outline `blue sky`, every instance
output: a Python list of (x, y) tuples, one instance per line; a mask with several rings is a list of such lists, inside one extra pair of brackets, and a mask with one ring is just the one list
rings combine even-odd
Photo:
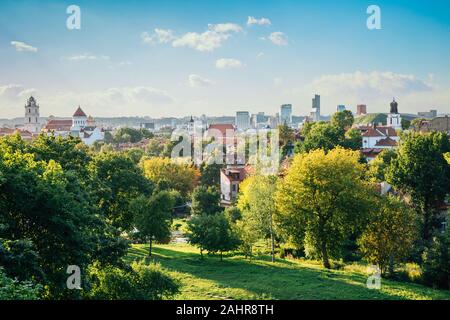
[[(450, 112), (450, 3), (446, 1), (282, 1), (169, 1), (61, 1), (1, 0), (0, 5), (0, 118), (21, 116), (27, 95), (34, 94), (39, 98), (43, 115), (69, 116), (79, 103), (89, 113), (95, 116), (144, 115), (155, 117), (192, 115), (233, 115), (237, 110), (262, 111), (273, 115), (283, 103), (292, 103), (295, 115), (309, 114), (313, 93), (321, 94), (323, 113), (334, 113), (337, 104), (345, 104), (353, 111), (358, 103), (366, 103), (370, 112), (386, 111), (393, 96), (397, 98), (401, 112), (413, 113), (434, 108), (443, 113)], [(81, 30), (67, 30), (66, 25), (66, 9), (71, 3), (81, 8)], [(366, 27), (367, 7), (373, 4), (381, 8), (381, 30), (370, 30)]]

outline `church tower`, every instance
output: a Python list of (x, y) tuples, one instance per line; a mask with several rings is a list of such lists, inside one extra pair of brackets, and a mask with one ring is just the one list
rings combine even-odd
[(387, 117), (387, 126), (392, 127), (396, 130), (400, 130), (402, 129), (401, 122), (401, 116), (398, 112), (398, 104), (395, 100), (395, 98), (394, 98), (390, 105), (390, 112)]
[(39, 106), (33, 96), (32, 96), (27, 100), (27, 105), (26, 103), (25, 107), (24, 130), (26, 130), (32, 133), (38, 133), (41, 129), (39, 121)]

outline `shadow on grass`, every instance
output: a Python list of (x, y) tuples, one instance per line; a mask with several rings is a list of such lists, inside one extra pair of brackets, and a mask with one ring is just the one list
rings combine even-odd
[[(408, 289), (406, 284), (396, 284), (397, 290), (388, 292), (381, 290), (369, 290), (366, 286), (367, 279), (364, 275), (336, 270), (328, 270), (300, 265), (292, 261), (278, 259), (273, 265), (268, 257), (264, 257), (250, 260), (246, 260), (239, 256), (226, 256), (222, 262), (218, 257), (205, 256), (202, 260), (198, 253), (188, 252), (157, 246), (154, 250), (152, 260), (158, 262), (164, 267), (172, 271), (187, 274), (196, 278), (209, 280), (215, 282), (220, 288), (238, 288), (252, 293), (258, 297), (269, 297), (274, 299), (407, 299), (401, 292)], [(129, 258), (132, 260), (146, 258), (148, 254), (148, 247), (141, 246), (131, 248)], [(229, 298), (237, 298), (233, 296)]]

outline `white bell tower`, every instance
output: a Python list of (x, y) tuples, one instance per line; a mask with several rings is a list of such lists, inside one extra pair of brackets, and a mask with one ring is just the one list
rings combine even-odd
[(390, 112), (387, 117), (387, 126), (394, 128), (396, 130), (400, 130), (402, 129), (401, 120), (401, 116), (398, 112), (398, 104), (395, 100), (395, 98), (394, 98), (390, 105)]
[(24, 130), (26, 130), (32, 133), (37, 133), (40, 131), (41, 127), (39, 121), (39, 106), (33, 96), (32, 96), (27, 100), (27, 105), (26, 103), (25, 107)]

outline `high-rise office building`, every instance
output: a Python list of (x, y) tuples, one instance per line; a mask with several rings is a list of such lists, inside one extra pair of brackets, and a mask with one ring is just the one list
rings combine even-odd
[(345, 105), (338, 105), (337, 108), (337, 112), (341, 112), (346, 110), (346, 109)]
[(285, 124), (290, 125), (292, 122), (292, 105), (290, 104), (282, 104), (280, 108), (280, 124)]
[(318, 95), (316, 94), (314, 98), (312, 100), (312, 104), (311, 117), (313, 121), (320, 121), (320, 95)]
[(241, 130), (244, 131), (250, 128), (250, 115), (248, 111), (240, 111), (236, 112), (236, 118), (235, 123), (237, 130)]

